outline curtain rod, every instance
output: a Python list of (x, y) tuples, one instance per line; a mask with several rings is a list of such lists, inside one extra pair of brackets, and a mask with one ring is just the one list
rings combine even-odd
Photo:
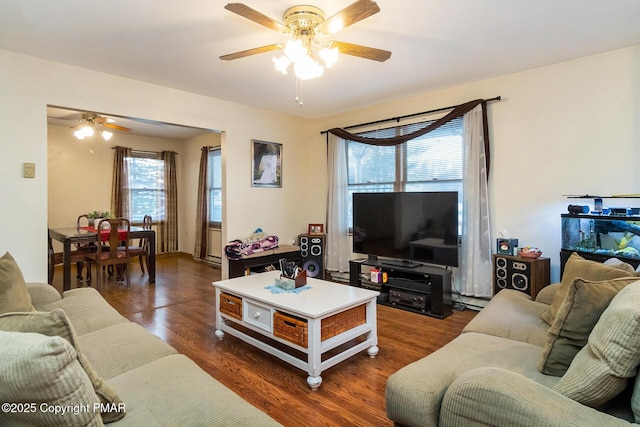
[[(159, 154), (163, 152), (164, 151), (153, 151), (145, 150), (133, 149), (132, 147), (132, 151), (138, 152), (140, 153), (155, 154)], [(180, 155), (177, 152), (164, 150), (165, 151), (174, 153), (176, 155)], [(112, 146), (111, 149), (115, 149), (118, 147), (116, 146)]]
[[(449, 110), (458, 107), (463, 104), (440, 108), (422, 112), (390, 118), (375, 121), (353, 125), (347, 126), (341, 129), (349, 129), (377, 124), (393, 121), (399, 122), (400, 120), (417, 116), (434, 113)], [(502, 96), (498, 96), (486, 100), (486, 102), (495, 101), (500, 101)], [(321, 134), (325, 134), (329, 132), (326, 130), (321, 132)]]

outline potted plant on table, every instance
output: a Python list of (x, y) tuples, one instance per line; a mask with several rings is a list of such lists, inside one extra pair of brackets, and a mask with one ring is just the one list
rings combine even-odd
[(96, 210), (94, 211), (88, 212), (87, 215), (90, 227), (96, 227), (100, 220), (104, 219), (108, 219), (112, 218), (112, 216), (111, 212), (107, 211), (100, 211)]

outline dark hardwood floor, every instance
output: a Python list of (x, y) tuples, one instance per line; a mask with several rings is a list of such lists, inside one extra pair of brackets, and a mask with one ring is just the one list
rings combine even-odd
[[(187, 254), (157, 256), (157, 282), (149, 286), (147, 275), (141, 275), (138, 263), (132, 263), (130, 290), (110, 279), (104, 281), (102, 293), (106, 300), (128, 319), (141, 325), (187, 355), (212, 376), (244, 398), (286, 426), (391, 426), (392, 422), (386, 418), (384, 397), (386, 378), (400, 368), (431, 353), (455, 338), (476, 313), (470, 310), (456, 311), (446, 319), (441, 320), (385, 306), (378, 305), (378, 331), (380, 352), (375, 359), (369, 358), (365, 351), (323, 372), (323, 385), (314, 393), (306, 384), (306, 373), (227, 334), (222, 342), (215, 337), (215, 293), (211, 282), (221, 278), (221, 270), (204, 263), (196, 262)], [(53, 285), (61, 292), (62, 286), (62, 269), (57, 267)], [(72, 287), (87, 286), (84, 282), (73, 281)], [(75, 280), (75, 266), (71, 272)]]

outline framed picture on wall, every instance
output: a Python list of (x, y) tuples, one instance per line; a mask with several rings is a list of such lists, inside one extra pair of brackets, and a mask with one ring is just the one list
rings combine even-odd
[(308, 234), (311, 235), (320, 235), (324, 234), (324, 228), (323, 224), (309, 224), (308, 227)]
[(282, 144), (256, 140), (252, 140), (252, 170), (251, 185), (254, 187), (269, 187), (282, 188)]

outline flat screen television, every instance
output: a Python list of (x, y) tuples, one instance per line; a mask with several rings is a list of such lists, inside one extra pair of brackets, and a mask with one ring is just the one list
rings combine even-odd
[(458, 192), (386, 192), (384, 193), (353, 193), (353, 252), (361, 254), (389, 258), (390, 263), (404, 265), (411, 267), (425, 263), (455, 267), (459, 267), (458, 210)]

